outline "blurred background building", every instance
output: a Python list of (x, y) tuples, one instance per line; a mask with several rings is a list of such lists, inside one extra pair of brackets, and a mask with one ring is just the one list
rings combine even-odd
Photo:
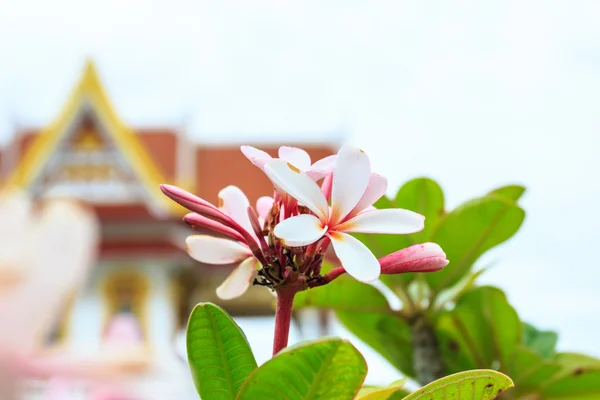
[[(41, 346), (45, 351), (62, 352), (88, 357), (100, 356), (109, 345), (132, 354), (124, 366), (133, 379), (146, 378), (151, 370), (154, 375), (157, 366), (174, 365), (175, 369), (186, 366), (177, 357), (177, 339), (185, 327), (191, 308), (199, 301), (211, 301), (220, 304), (232, 314), (238, 316), (266, 315), (273, 313), (273, 297), (267, 290), (254, 288), (238, 299), (225, 302), (216, 298), (215, 289), (232, 269), (227, 267), (204, 266), (192, 260), (184, 250), (184, 239), (192, 231), (180, 220), (186, 211), (164, 196), (158, 188), (162, 182), (181, 186), (216, 204), (217, 192), (228, 184), (239, 186), (254, 204), (260, 196), (272, 194), (273, 187), (267, 178), (244, 157), (237, 146), (198, 146), (180, 129), (157, 127), (130, 128), (121, 120), (102, 84), (92, 61), (88, 61), (73, 89), (63, 105), (57, 104), (57, 117), (45, 126), (18, 130), (0, 153), (2, 183), (6, 186), (23, 188), (34, 198), (66, 197), (78, 199), (93, 208), (101, 222), (101, 239), (98, 263), (86, 286), (77, 290)], [(304, 146), (315, 160), (333, 154), (335, 145), (313, 145)], [(272, 145), (264, 150), (274, 153), (279, 146)], [(187, 374), (178, 373), (179, 378), (187, 379)]]

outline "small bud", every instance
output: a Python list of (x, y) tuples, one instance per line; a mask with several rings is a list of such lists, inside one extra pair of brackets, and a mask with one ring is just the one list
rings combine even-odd
[(382, 274), (394, 274), (412, 272), (431, 272), (439, 270), (445, 267), (449, 262), (440, 246), (434, 243), (423, 243), (425, 244), (414, 245), (399, 251), (395, 252), (384, 257), (379, 260)]

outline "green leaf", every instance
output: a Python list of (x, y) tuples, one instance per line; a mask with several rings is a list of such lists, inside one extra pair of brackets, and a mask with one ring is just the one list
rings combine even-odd
[(562, 375), (556, 378), (550, 383), (543, 388), (541, 398), (545, 400), (593, 400), (600, 399), (600, 366), (586, 366), (573, 369)]
[(556, 332), (550, 331), (540, 331), (533, 326), (527, 323), (523, 323), (523, 343), (528, 347), (540, 354), (543, 358), (548, 359), (554, 356), (555, 352), (555, 348), (558, 340), (558, 336)]
[(343, 312), (338, 311), (336, 314), (340, 322), (351, 332), (361, 340), (378, 352), (385, 358), (395, 367), (407, 376), (414, 376), (412, 352), (412, 335), (410, 325), (399, 316), (387, 314), (379, 313)]
[(470, 201), (466, 203), (449, 213), (442, 221), (432, 236), (431, 241), (437, 243), (443, 248), (450, 263), (447, 267), (434, 273), (424, 274), (432, 289), (438, 291), (452, 286), (459, 282), (470, 270), (477, 259), (488, 250), (507, 240), (517, 232), (524, 219), (525, 213), (515, 202), (497, 195), (489, 195)]
[(399, 391), (405, 383), (407, 379), (405, 378), (394, 382), (386, 387), (364, 387), (359, 392), (357, 400), (386, 400), (390, 399), (392, 395)]
[(432, 233), (438, 225), (438, 223), (444, 215), (444, 197), (442, 189), (434, 180), (427, 178), (417, 178), (406, 183), (398, 190), (395, 200), (395, 206), (413, 211), (425, 216), (425, 226), (423, 230), (410, 235), (411, 239), (414, 244), (423, 243), (429, 241)]
[(505, 197), (515, 202), (519, 200), (526, 190), (525, 187), (518, 185), (506, 185), (508, 186), (501, 187), (491, 191), (489, 194), (493, 195), (497, 195)]
[(467, 292), (459, 299), (455, 308), (451, 311), (444, 312), (439, 315), (436, 322), (436, 330), (442, 356), (449, 372), (478, 368), (490, 368), (499, 361), (501, 368), (505, 368), (516, 346), (521, 342), (522, 328), (517, 314), (507, 301), (503, 292), (496, 288), (483, 286), (473, 289)]
[(307, 344), (303, 344), (286, 349), (254, 371), (248, 378), (240, 390), (237, 399), (243, 400), (268, 399), (287, 400), (316, 399), (346, 400), (353, 398), (358, 392), (366, 376), (367, 370), (366, 362), (358, 350), (347, 341), (339, 339), (325, 339)]
[(531, 349), (523, 346), (518, 346), (513, 353), (507, 369), (508, 374), (512, 377), (515, 383), (516, 390), (519, 394), (524, 393), (539, 392), (541, 386), (557, 374), (562, 369), (558, 363), (545, 360), (537, 353)]
[(247, 341), (242, 331), (232, 318), (222, 308), (210, 303), (200, 303), (193, 309), (188, 323), (186, 341), (189, 364), (193, 380), (200, 397), (204, 400), (218, 399), (217, 400), (235, 399), (237, 392), (251, 372), (256, 369), (257, 364)]
[(600, 366), (600, 359), (595, 358), (584, 354), (564, 352), (565, 353), (557, 353), (553, 360), (567, 368), (575, 368), (593, 366), (591, 367)]
[(490, 370), (472, 370), (458, 373), (444, 377), (427, 385), (406, 397), (405, 400), (428, 400), (432, 399), (441, 400), (462, 399), (460, 398), (485, 400), (494, 399), (506, 390), (512, 387), (513, 383), (509, 377), (496, 371)]
[(313, 289), (306, 290), (299, 293), (295, 296), (294, 305), (296, 309), (309, 307), (326, 308), (330, 308), (341, 311), (384, 312), (391, 312), (386, 298), (375, 288), (369, 285), (359, 282), (348, 276), (344, 276), (339, 278), (327, 285)]

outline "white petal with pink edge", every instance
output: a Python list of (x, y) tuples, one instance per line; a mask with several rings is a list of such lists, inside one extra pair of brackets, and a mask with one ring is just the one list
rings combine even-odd
[(274, 203), (274, 199), (272, 197), (268, 196), (261, 196), (257, 201), (256, 205), (256, 209), (258, 216), (264, 219), (266, 219)]
[(345, 270), (349, 274), (359, 281), (367, 283), (373, 282), (379, 278), (380, 272), (380, 265), (377, 259), (373, 254), (362, 242), (348, 234), (340, 232), (330, 232), (328, 235), (331, 240), (335, 253)]
[(305, 171), (309, 169), (311, 165), (311, 159), (309, 154), (305, 151), (299, 148), (287, 146), (281, 146), (278, 152), (279, 158), (280, 158), (289, 162), (301, 171)]
[(358, 203), (354, 208), (349, 214), (348, 217), (352, 217), (371, 206), (384, 195), (387, 189), (387, 179), (379, 174), (372, 173), (370, 177), (369, 182), (365, 191)]
[(337, 155), (331, 155), (315, 162), (306, 172), (311, 178), (316, 181), (323, 178), (328, 175), (332, 172), (335, 166)]
[(225, 300), (229, 300), (241, 296), (249, 287), (257, 269), (257, 260), (253, 257), (249, 257), (240, 263), (226, 279), (216, 290), (218, 297)]
[(368, 185), (370, 176), (370, 162), (368, 156), (361, 150), (352, 146), (344, 146), (339, 152), (336, 161), (336, 165), (333, 173), (332, 192), (331, 196), (332, 208), (330, 219), (331, 226), (334, 226), (344, 218), (358, 203), (363, 196)]
[(267, 153), (254, 147), (246, 145), (243, 145), (239, 148), (242, 152), (253, 164), (261, 169), (264, 169), (264, 164), (273, 158)]
[(220, 202), (219, 207), (222, 211), (240, 225), (248, 232), (252, 233), (253, 231), (249, 216), (248, 215), (248, 208), (250, 205), (249, 201), (245, 194), (237, 186), (230, 185), (220, 191), (218, 195), (219, 201)]
[(349, 220), (337, 226), (336, 230), (347, 232), (373, 233), (394, 234), (407, 234), (421, 231), (424, 227), (424, 217), (417, 213), (408, 210), (400, 209), (377, 209), (375, 210), (363, 212)]
[(274, 231), (275, 236), (282, 240), (285, 246), (293, 247), (304, 246), (313, 243), (323, 237), (327, 229), (317, 217), (307, 214), (303, 214), (285, 220), (276, 225)]
[(289, 195), (304, 205), (316, 214), (321, 220), (326, 220), (328, 215), (328, 206), (327, 201), (322, 193), (320, 188), (312, 179), (284, 160), (278, 159), (274, 159), (265, 164), (265, 172), (274, 184)]
[(229, 264), (237, 262), (245, 258), (249, 257), (251, 253), (248, 247), (238, 242), (227, 239), (214, 237), (207, 235), (191, 235), (186, 238), (186, 248), (189, 255), (196, 260), (204, 263), (213, 264)]

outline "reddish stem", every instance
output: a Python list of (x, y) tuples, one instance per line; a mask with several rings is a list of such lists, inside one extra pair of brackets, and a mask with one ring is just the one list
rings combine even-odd
[(288, 342), (290, 326), (292, 315), (292, 309), (294, 297), (296, 292), (289, 290), (282, 290), (277, 292), (277, 301), (275, 323), (273, 350), (273, 355), (276, 354), (287, 346)]

